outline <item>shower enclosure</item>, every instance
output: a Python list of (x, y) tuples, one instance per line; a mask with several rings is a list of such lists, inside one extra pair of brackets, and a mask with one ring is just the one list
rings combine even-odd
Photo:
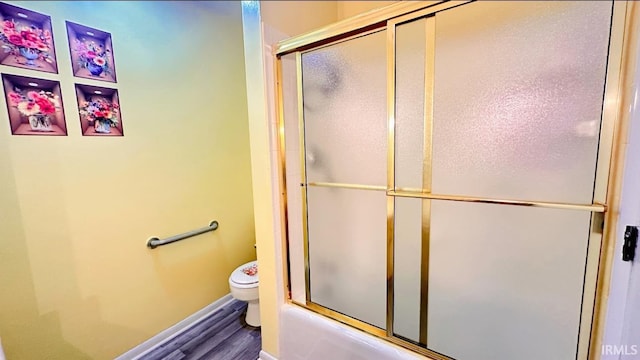
[(394, 5), (279, 44), (276, 51), (276, 92), (278, 101), (282, 192), (287, 230), (288, 289), (291, 302), (436, 359), (480, 360), (583, 359), (598, 357), (595, 320), (601, 310), (603, 267), (610, 226), (608, 193), (617, 121), (622, 52), (629, 5), (625, 2), (602, 1), (452, 2), (431, 1)]

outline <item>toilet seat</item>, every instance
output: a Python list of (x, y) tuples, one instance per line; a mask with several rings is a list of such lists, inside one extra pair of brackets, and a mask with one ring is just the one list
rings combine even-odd
[(229, 278), (230, 291), (232, 296), (236, 299), (241, 301), (245, 301), (248, 303), (245, 318), (246, 323), (251, 326), (258, 327), (261, 325), (260, 317), (259, 298), (259, 281), (257, 261), (253, 261), (240, 266), (233, 271)]
[(254, 275), (250, 275), (245, 272), (246, 271), (254, 266), (257, 267), (257, 261), (254, 261), (247, 263), (240, 266), (233, 271), (229, 279), (230, 283), (235, 287), (240, 288), (251, 288), (258, 287), (259, 280), (259, 276), (257, 270)]

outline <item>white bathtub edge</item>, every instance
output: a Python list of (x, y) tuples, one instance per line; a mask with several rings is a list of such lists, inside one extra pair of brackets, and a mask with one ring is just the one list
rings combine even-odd
[(421, 355), (338, 322), (299, 307), (285, 304), (281, 309), (280, 318), (281, 325), (280, 336), (280, 356), (287, 359), (306, 360), (349, 359), (404, 360), (414, 360), (427, 359)]
[(261, 350), (259, 356), (258, 360), (278, 360), (278, 359), (267, 352), (263, 350)]

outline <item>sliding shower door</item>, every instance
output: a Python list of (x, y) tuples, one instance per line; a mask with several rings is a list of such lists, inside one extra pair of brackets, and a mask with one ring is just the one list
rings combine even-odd
[[(436, 42), (432, 177), (434, 193), (542, 202), (553, 204), (592, 204), (603, 103), (612, 8), (612, 2), (527, 2), (515, 5), (493, 3), (469, 5), (436, 15)], [(580, 335), (582, 311), (591, 312), (592, 304), (582, 308), (585, 292), (595, 292), (595, 278), (584, 279), (593, 212), (585, 210), (434, 201), (432, 206), (428, 320), (428, 347), (458, 359), (575, 359), (578, 352), (576, 342)], [(464, 232), (452, 232), (458, 222), (454, 218), (465, 219)], [(505, 18), (490, 19), (493, 13)]]
[(576, 359), (583, 307), (586, 291), (594, 292), (595, 278), (585, 279), (592, 220), (594, 216), (593, 198), (606, 73), (612, 2), (476, 2), (415, 19), (395, 22), (395, 192), (395, 211), (394, 334), (452, 358), (478, 360), (513, 359)]
[(310, 301), (379, 328), (386, 327), (386, 198), (385, 194), (387, 174), (386, 49), (386, 31), (380, 31), (301, 54), (306, 185), (308, 253)]
[(286, 139), (287, 173), (291, 295), (294, 301), (319, 312), (438, 359), (483, 360), (584, 359), (588, 356), (600, 253), (608, 169), (612, 143), (611, 122), (603, 122), (604, 99), (617, 68), (609, 62), (613, 19), (621, 15), (612, 1), (498, 2), (445, 3), (389, 19), (384, 26), (291, 52), (282, 58), (283, 91), (296, 95), (283, 97)]

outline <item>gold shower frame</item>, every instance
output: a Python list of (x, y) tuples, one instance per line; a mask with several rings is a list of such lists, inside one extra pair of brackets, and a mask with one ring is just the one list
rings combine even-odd
[[(399, 197), (423, 198), (423, 209), (420, 335), (420, 343), (426, 343), (426, 303), (428, 284), (428, 256), (430, 199), (590, 211), (592, 215), (585, 278), (583, 296), (577, 354), (576, 360), (600, 360), (603, 334), (619, 207), (624, 159), (630, 117), (624, 109), (633, 101), (630, 89), (637, 52), (638, 22), (640, 18), (640, 6), (632, 1), (615, 1), (613, 8), (600, 137), (596, 170), (593, 204), (579, 204), (456, 196), (430, 193), (431, 177), (430, 166), (425, 166), (422, 189), (397, 189), (394, 182), (395, 155), (395, 26), (419, 18), (426, 18), (427, 34), (425, 80), (425, 144), (431, 145), (432, 108), (434, 71), (431, 59), (435, 58), (433, 31), (434, 22), (431, 16), (437, 12), (464, 4), (470, 1), (405, 1), (360, 15), (278, 43), (274, 50), (275, 84), (278, 145), (278, 170), (283, 257), (288, 265), (283, 270), (285, 298), (288, 304), (299, 306), (338, 321), (435, 360), (452, 359), (395, 335), (393, 331), (394, 271), (393, 255), (394, 247), (394, 198)], [(298, 121), (300, 148), (301, 179), (305, 180), (304, 132), (301, 53), (344, 41), (386, 29), (387, 39), (387, 109), (388, 113), (387, 186), (310, 182), (302, 185), (305, 286), (306, 303), (299, 303), (291, 298), (287, 205), (286, 159), (282, 81), (282, 56), (294, 53), (296, 58)], [(387, 196), (387, 303), (386, 330), (371, 325), (312, 302), (310, 294), (306, 197), (306, 186), (384, 191)], [(425, 145), (424, 154), (425, 163), (430, 162), (431, 149)]]

